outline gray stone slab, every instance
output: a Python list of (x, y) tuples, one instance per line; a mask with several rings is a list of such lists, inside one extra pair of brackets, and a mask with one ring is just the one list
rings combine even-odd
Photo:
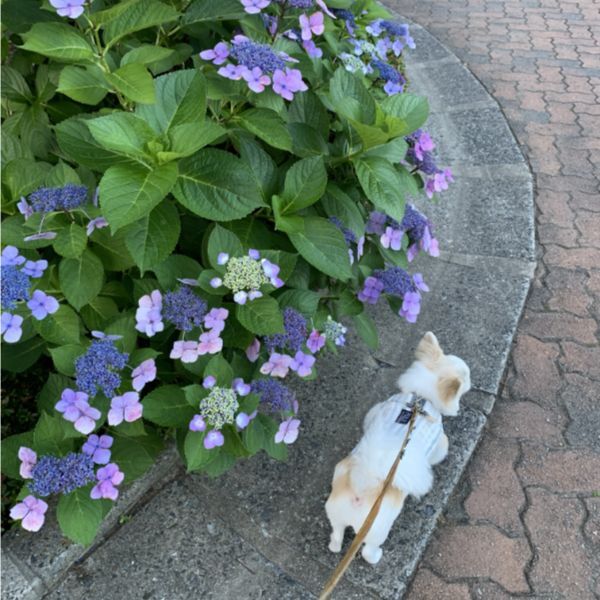
[(485, 89), (466, 67), (457, 61), (446, 61), (435, 64), (424, 64), (414, 61), (413, 57), (409, 55), (406, 61), (407, 73), (411, 88), (428, 98), (431, 113), (445, 112), (451, 109), (456, 111), (456, 106), (478, 102), (486, 102), (491, 105), (495, 104)]
[[(416, 62), (426, 62), (439, 60), (453, 56), (441, 43), (421, 26), (409, 22), (411, 35), (415, 41), (416, 48), (407, 51), (411, 61)], [(408, 22), (400, 16), (399, 20), (403, 22)]]
[(132, 521), (124, 526), (101, 546), (86, 560), (70, 571), (67, 577), (53, 592), (45, 597), (49, 600), (126, 600), (243, 599), (270, 599), (299, 600), (313, 597), (279, 568), (267, 560), (247, 542), (232, 532), (227, 523), (213, 515), (203, 496), (192, 493), (182, 480), (173, 482), (140, 511)]
[(501, 261), (495, 258), (470, 257), (450, 257), (456, 260), (464, 258), (464, 265), (419, 255), (411, 267), (411, 272), (424, 272), (426, 282), (431, 282), (431, 292), (423, 295), (422, 312), (417, 323), (413, 325), (403, 322), (389, 327), (393, 314), (389, 311), (378, 310), (374, 313), (380, 334), (381, 348), (375, 356), (404, 369), (413, 358), (405, 349), (415, 344), (405, 345), (404, 340), (414, 340), (430, 329), (436, 334), (442, 346), (467, 361), (471, 369), (471, 376), (474, 387), (492, 394), (496, 393), (502, 375), (514, 332), (528, 291), (531, 273), (516, 268), (513, 261)]
[(435, 227), (435, 233), (442, 248), (454, 253), (511, 258), (535, 262), (535, 252), (532, 183), (530, 179), (501, 177), (493, 178), (471, 178), (467, 176), (457, 176), (455, 181), (437, 202), (418, 202), (418, 206), (432, 221)]
[[(50, 499), (45, 525), (38, 533), (30, 533), (16, 526), (2, 537), (3, 547), (10, 551), (17, 561), (29, 569), (49, 587), (55, 584), (56, 580), (76, 561), (86, 554), (90, 549), (70, 542), (64, 538), (56, 521), (55, 508), (55, 499)], [(119, 524), (120, 518), (141, 500), (144, 495), (151, 493), (153, 486), (161, 487), (179, 473), (183, 469), (173, 447), (163, 453), (146, 475), (124, 489), (116, 505), (107, 516), (100, 529), (97, 540), (100, 540)]]
[(480, 165), (515, 164), (524, 163), (524, 159), (516, 141), (510, 130), (504, 117), (498, 108), (486, 108), (475, 110), (452, 111), (450, 118), (442, 114), (431, 114), (427, 122), (427, 127), (436, 141), (438, 154), (442, 159), (443, 164), (459, 162), (476, 166)]
[(43, 582), (28, 569), (24, 565), (19, 566), (3, 546), (2, 550), (1, 569), (1, 580), (2, 600), (37, 600), (42, 594), (44, 590)]

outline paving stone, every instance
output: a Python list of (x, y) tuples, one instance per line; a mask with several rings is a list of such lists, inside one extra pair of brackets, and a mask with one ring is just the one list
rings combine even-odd
[(561, 359), (561, 363), (563, 364), (567, 371), (581, 373), (589, 377), (600, 379), (600, 346), (596, 345), (592, 347), (584, 346), (570, 342), (565, 342), (562, 344), (564, 355)]
[(447, 162), (467, 162), (474, 165), (520, 164), (525, 161), (501, 113), (493, 107), (475, 110), (456, 111), (452, 113), (452, 121), (448, 122), (439, 114), (432, 114), (428, 121), (428, 127), (437, 143), (439, 155)]
[(411, 35), (415, 41), (416, 48), (410, 54), (410, 61), (414, 63), (419, 63), (427, 61), (435, 61), (453, 56), (443, 46), (438, 40), (423, 28), (419, 26), (412, 25), (410, 29)]
[(466, 584), (458, 583), (447, 583), (427, 568), (420, 567), (412, 584), (410, 591), (406, 596), (406, 600), (470, 600), (469, 588)]
[[(499, 585), (492, 582), (479, 582), (472, 584), (471, 589), (472, 597), (477, 600), (513, 600), (515, 596), (507, 592)], [(547, 600), (551, 599), (543, 599)]]
[(530, 558), (529, 546), (524, 538), (509, 538), (492, 526), (482, 526), (466, 525), (454, 527), (443, 527), (437, 532), (427, 556), (427, 564), (437, 572), (442, 573), (449, 580), (468, 577), (489, 578), (497, 582), (510, 592), (517, 593), (529, 592), (529, 587), (524, 574), (524, 570)]
[(2, 600), (36, 600), (41, 597), (45, 590), (42, 580), (36, 576), (33, 572), (24, 565), (19, 565), (11, 556), (5, 545), (2, 546), (2, 561), (1, 578)]
[(566, 249), (554, 245), (550, 245), (544, 257), (545, 262), (549, 266), (556, 266), (566, 268), (582, 268), (589, 269), (597, 267), (600, 262), (600, 249), (592, 248), (582, 248)]
[(531, 184), (527, 179), (503, 177), (475, 178), (459, 176), (446, 192), (442, 202), (436, 203), (420, 203), (419, 206), (432, 221), (435, 227), (435, 232), (443, 249), (453, 252), (483, 256), (496, 256), (534, 261), (535, 257), (533, 210), (533, 194)]
[(542, 489), (533, 489), (529, 491), (531, 503), (524, 516), (525, 522), (529, 530), (535, 553), (535, 557), (529, 574), (529, 578), (536, 593), (558, 592), (570, 600), (589, 600), (592, 596), (592, 590), (590, 586), (592, 579), (592, 564), (585, 551), (580, 529), (583, 523), (585, 514), (580, 501), (574, 498), (562, 498)]
[(530, 336), (518, 334), (516, 341), (516, 345), (513, 352), (513, 360), (516, 373), (516, 377), (511, 389), (514, 395), (518, 398), (526, 400), (532, 400), (543, 406), (550, 408), (555, 408), (554, 393), (561, 387), (561, 378), (556, 364), (559, 356), (559, 349), (557, 345), (549, 342), (542, 342)]
[(538, 440), (552, 446), (559, 446), (564, 444), (562, 432), (567, 420), (559, 410), (553, 410), (545, 409), (532, 402), (508, 402), (503, 400), (496, 403), (493, 415), (489, 423), (489, 431), (495, 436), (502, 439), (519, 439)]
[(471, 486), (471, 492), (463, 503), (472, 523), (483, 522), (487, 521), (499, 527), (508, 534), (515, 535), (522, 534), (522, 526), (519, 516), (519, 511), (525, 503), (525, 496), (514, 469), (514, 464), (519, 455), (519, 446), (514, 440), (501, 440), (487, 435), (483, 440), (475, 453), (469, 468), (468, 475)]
[[(426, 273), (436, 283), (431, 294), (424, 294), (422, 312), (416, 327), (403, 323), (395, 330), (388, 327), (390, 313), (379, 312), (375, 315), (384, 352), (377, 352), (376, 356), (393, 364), (406, 367), (413, 355), (406, 355), (405, 345), (398, 344), (398, 339), (411, 339), (413, 332), (417, 334), (417, 339), (428, 330), (434, 331), (443, 347), (464, 359), (470, 365), (473, 387), (495, 394), (503, 373), (507, 352), (510, 346), (514, 329), (529, 286), (529, 276), (519, 272), (511, 262), (504, 263), (498, 259), (481, 257), (459, 257), (452, 255), (453, 260), (464, 260), (464, 265), (421, 256), (414, 263), (414, 269)], [(464, 327), (457, 328), (455, 323), (464, 323)], [(496, 331), (493, 336), (481, 332)]]
[(600, 498), (598, 495), (595, 497), (584, 499), (584, 503), (588, 514), (583, 531), (587, 540), (596, 556), (600, 556)]
[(595, 320), (590, 318), (581, 318), (574, 316), (556, 312), (534, 312), (525, 310), (520, 323), (520, 331), (541, 340), (553, 341), (562, 340), (572, 340), (584, 344), (594, 344), (597, 338), (597, 326)]
[(567, 383), (561, 396), (570, 417), (570, 422), (565, 435), (571, 446), (578, 447), (583, 446), (600, 451), (600, 387), (598, 383), (582, 375), (574, 374), (568, 374), (564, 376)]
[(551, 291), (551, 296), (548, 301), (548, 307), (552, 310), (559, 311), (563, 310), (581, 316), (589, 316), (588, 308), (590, 304), (591, 300), (586, 291), (586, 285), (588, 278), (586, 274), (575, 270), (555, 268), (546, 276), (545, 281), (547, 286)]
[(552, 491), (568, 493), (585, 493), (590, 494), (598, 488), (598, 473), (600, 473), (600, 454), (586, 448), (570, 449), (549, 449), (545, 444), (537, 442), (523, 443), (523, 452), (521, 461), (517, 468), (517, 472), (524, 486), (544, 486)]

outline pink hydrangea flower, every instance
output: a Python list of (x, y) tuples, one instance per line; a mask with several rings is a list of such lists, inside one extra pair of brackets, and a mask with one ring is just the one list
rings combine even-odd
[(127, 392), (121, 396), (115, 396), (111, 401), (111, 408), (108, 413), (108, 421), (109, 425), (114, 426), (118, 425), (124, 421), (128, 422), (133, 422), (142, 417), (143, 407), (139, 400), (139, 394), (136, 392)]
[(247, 357), (250, 362), (254, 363), (258, 359), (260, 351), (261, 344), (258, 338), (254, 338), (251, 344), (247, 347), (245, 352)]
[(161, 312), (162, 308), (162, 296), (159, 290), (153, 290), (151, 294), (142, 296), (138, 302), (138, 308), (136, 312), (136, 330), (146, 334), (150, 337), (164, 330), (164, 325)]
[(213, 49), (208, 49), (203, 51), (199, 53), (200, 58), (204, 60), (208, 60), (212, 61), (216, 65), (220, 65), (224, 63), (227, 59), (229, 55), (229, 48), (227, 44), (223, 42), (219, 42)]
[(61, 399), (56, 403), (55, 407), (57, 411), (62, 413), (65, 419), (73, 423), (76, 430), (86, 435), (92, 432), (96, 425), (96, 420), (100, 419), (101, 413), (99, 410), (89, 405), (88, 400), (88, 395), (82, 392), (77, 391), (67, 388), (61, 393)]
[(224, 308), (212, 308), (204, 318), (204, 326), (207, 328), (219, 333), (225, 328), (225, 322), (229, 314), (228, 310)]
[(254, 67), (252, 70), (248, 69), (242, 74), (242, 78), (246, 81), (250, 90), (256, 93), (260, 93), (264, 91), (265, 87), (271, 83), (271, 80), (269, 76), (265, 75), (259, 67)]
[(199, 355), (198, 348), (198, 342), (192, 341), (175, 341), (169, 357), (175, 359), (181, 359), (182, 362), (187, 363), (192, 363), (196, 361)]
[(195, 432), (203, 432), (206, 428), (206, 424), (203, 417), (199, 414), (194, 415), (189, 424), (189, 430)]
[(99, 464), (106, 464), (109, 462), (111, 455), (110, 449), (113, 443), (113, 437), (106, 435), (99, 436), (92, 433), (82, 447), (82, 452), (91, 456), (94, 463)]
[(285, 99), (290, 101), (293, 100), (295, 93), (308, 90), (308, 88), (302, 79), (302, 75), (300, 70), (286, 68), (285, 70), (277, 69), (274, 71), (273, 78), (273, 91)]
[(244, 7), (245, 12), (251, 14), (255, 14), (260, 13), (262, 9), (266, 8), (270, 3), (271, 0), (241, 0), (241, 2)]
[(293, 360), (291, 356), (274, 352), (273, 351), (268, 361), (261, 366), (260, 372), (265, 375), (269, 374), (273, 377), (279, 377), (284, 378), (288, 373)]
[(21, 462), (19, 472), (20, 476), (24, 479), (31, 479), (32, 475), (31, 471), (37, 462), (37, 456), (36, 452), (29, 448), (25, 447), (20, 447), (18, 453), (18, 457)]
[(324, 33), (324, 17), (323, 13), (319, 11), (309, 16), (302, 14), (299, 18), (299, 22), (301, 30), (301, 37), (303, 41), (311, 40), (313, 34), (316, 35), (320, 35)]
[(213, 329), (200, 335), (198, 347), (198, 355), (211, 354), (215, 354), (221, 351), (223, 347), (223, 340), (219, 336), (219, 332)]
[(89, 496), (93, 499), (99, 499), (101, 498), (113, 500), (117, 500), (119, 492), (116, 486), (118, 486), (124, 480), (124, 473), (120, 471), (118, 465), (111, 463), (97, 471), (96, 475), (98, 482), (92, 489)]
[(211, 430), (206, 436), (203, 441), (204, 447), (208, 450), (224, 445), (224, 436), (220, 431), (216, 430)]
[(309, 376), (312, 372), (312, 367), (316, 361), (315, 357), (309, 354), (306, 354), (299, 350), (294, 357), (289, 367), (299, 375), (297, 376), (304, 377)]
[(39, 531), (43, 525), (45, 520), (45, 514), (48, 508), (48, 504), (42, 500), (30, 495), (10, 509), (10, 518), (17, 520), (21, 520), (22, 527), (28, 531), (35, 532)]
[(81, 16), (84, 11), (85, 0), (49, 0), (51, 5), (55, 8), (58, 15), (64, 17), (75, 19)]
[(401, 249), (402, 239), (404, 232), (400, 229), (395, 229), (389, 226), (385, 228), (385, 232), (381, 235), (380, 240), (382, 246), (387, 249), (391, 248), (393, 250), (397, 251)]
[(313, 329), (306, 343), (309, 350), (313, 353), (317, 352), (325, 346), (326, 340), (325, 336), (315, 329)]
[(280, 443), (291, 444), (295, 442), (298, 437), (301, 420), (291, 417), (281, 423), (278, 431), (275, 435), (275, 442)]

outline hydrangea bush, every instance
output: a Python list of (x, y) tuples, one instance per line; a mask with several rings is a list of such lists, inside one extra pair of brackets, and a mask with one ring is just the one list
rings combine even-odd
[(169, 436), (173, 436), (188, 470), (220, 475), (238, 460), (262, 451), (280, 460), (301, 432), (301, 410), (293, 392), (294, 380), (315, 378), (321, 356), (345, 344), (346, 325), (352, 325), (369, 347), (376, 347), (378, 337), (367, 307), (385, 298), (394, 313), (412, 323), (418, 318), (422, 293), (429, 291), (423, 275), (408, 265), (422, 252), (439, 255), (432, 223), (411, 202), (447, 189), (452, 173), (435, 165), (433, 140), (423, 128), (429, 111), (426, 99), (408, 92), (402, 55), (415, 46), (407, 25), (391, 21), (387, 12), (372, 0), (92, 0), (7, 0), (3, 3), (2, 302), (3, 369), (24, 373), (40, 360), (51, 360), (54, 368), (38, 397), (39, 420), (34, 429), (3, 440), (3, 473), (24, 483), (11, 516), (32, 532), (42, 528), (50, 496), (63, 532), (78, 543), (88, 544), (122, 488), (149, 468)]

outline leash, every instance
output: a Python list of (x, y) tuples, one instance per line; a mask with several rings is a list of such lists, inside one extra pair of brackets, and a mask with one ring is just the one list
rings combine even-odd
[(318, 600), (326, 600), (331, 594), (350, 565), (374, 522), (379, 512), (383, 499), (395, 476), (397, 468), (404, 454), (411, 434), (414, 427), (417, 415), (421, 413), (417, 402), (412, 406), (407, 432), (400, 450), (396, 458), (385, 479), (382, 490), (377, 498), (360, 529), (343, 557), (336, 567), (329, 579), (326, 583)]

